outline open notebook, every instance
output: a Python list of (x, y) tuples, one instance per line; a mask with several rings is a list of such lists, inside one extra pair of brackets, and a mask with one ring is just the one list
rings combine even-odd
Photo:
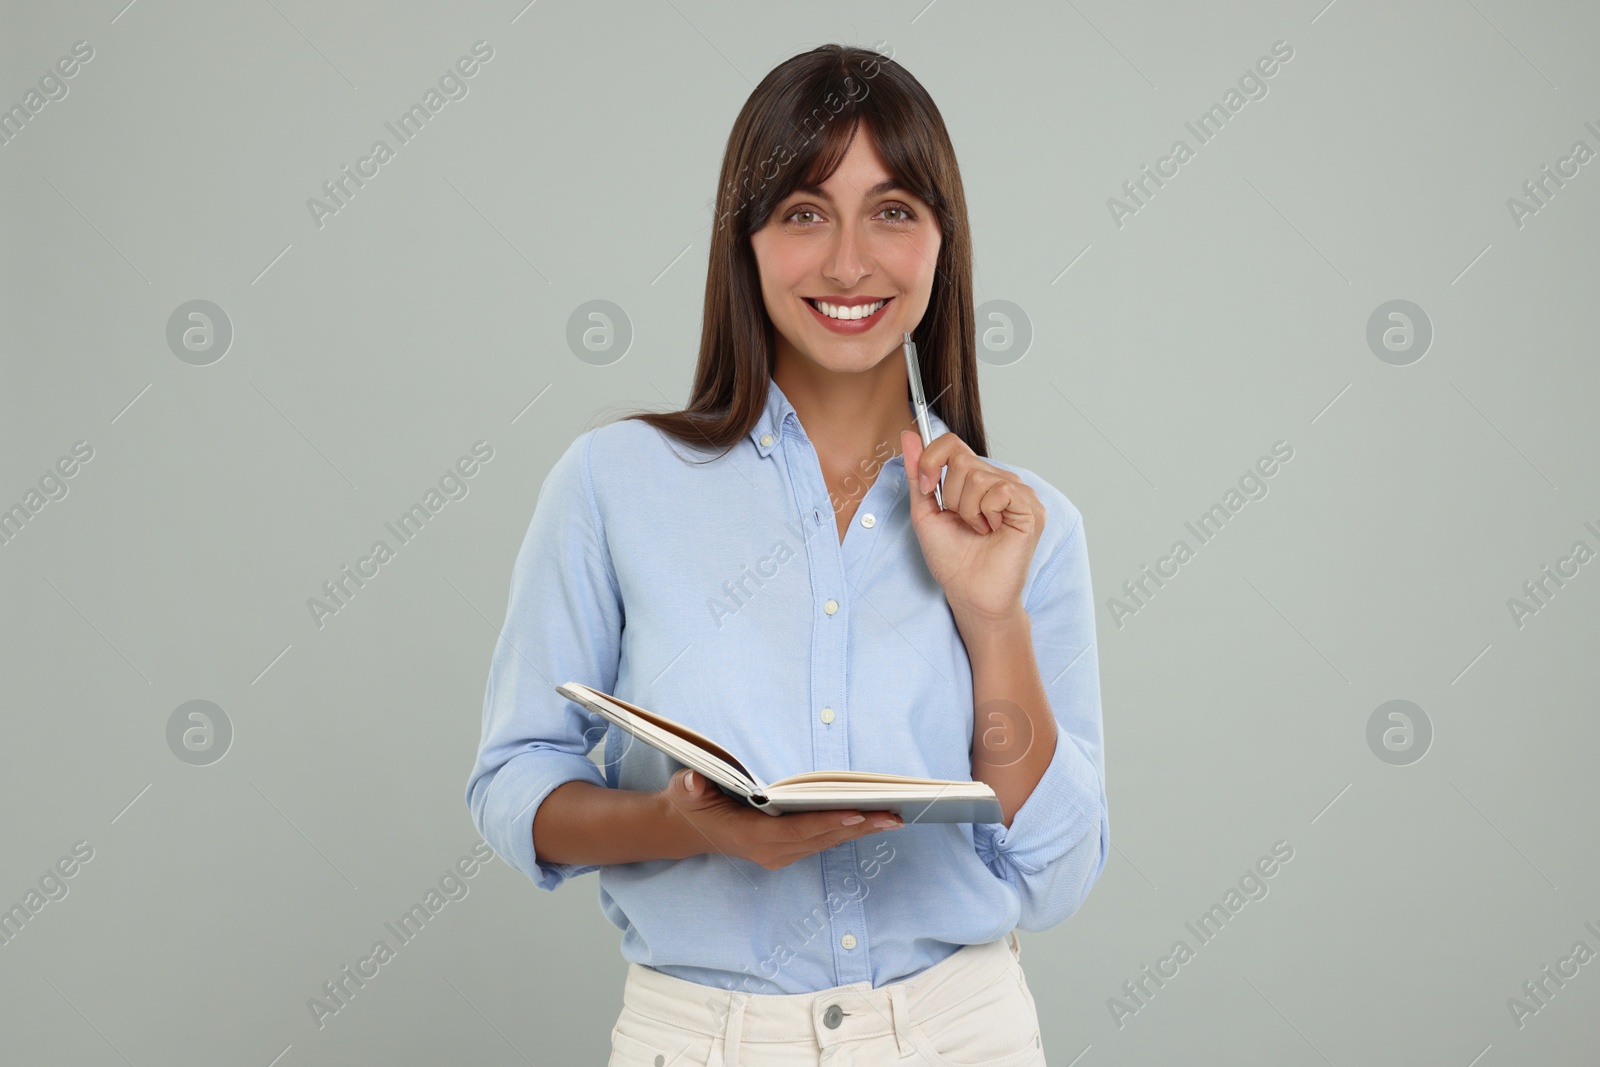
[(765, 783), (721, 745), (677, 722), (575, 681), (556, 686), (556, 691), (722, 786), (725, 790), (770, 815), (832, 809), (884, 810), (899, 814), (906, 823), (989, 823), (1002, 821), (1002, 808), (991, 788), (981, 781), (933, 779), (848, 770), (808, 772)]

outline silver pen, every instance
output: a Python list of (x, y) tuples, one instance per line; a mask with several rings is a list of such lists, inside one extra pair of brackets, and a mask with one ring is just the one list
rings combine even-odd
[[(920, 371), (916, 347), (909, 332), (903, 332), (903, 350), (905, 355), (910, 386), (912, 405), (920, 437), (924, 447), (928, 446), (932, 441), (931, 426)], [(936, 480), (933, 492), (940, 510), (943, 510), (941, 487)]]

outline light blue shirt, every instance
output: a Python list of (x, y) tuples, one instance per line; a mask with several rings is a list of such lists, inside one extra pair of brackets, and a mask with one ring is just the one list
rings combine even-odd
[[(942, 589), (929, 573), (910, 522), (908, 486), (896, 439), (862, 461), (872, 486), (846, 485), (860, 500), (842, 543), (819, 458), (786, 395), (770, 380), (764, 412), (752, 431), (719, 460), (710, 448), (697, 451), (639, 421), (619, 421), (581, 433), (549, 471), (514, 566), (505, 625), (494, 651), (487, 682), (480, 749), (465, 794), (475, 825), (495, 851), (545, 890), (597, 869), (601, 909), (622, 932), (623, 958), (692, 982), (755, 993), (802, 993), (868, 980), (873, 988), (914, 975), (964, 946), (1057, 924), (1077, 911), (1107, 861), (1109, 834), (1093, 598), (1081, 514), (1062, 493), (1028, 470), (987, 457), (1034, 488), (1048, 514), (1023, 590), (1037, 661), (1059, 729), (1053, 760), (1011, 824), (910, 824), (836, 846), (775, 870), (715, 851), (685, 859), (598, 865), (549, 864), (535, 855), (531, 829), (535, 809), (553, 788), (573, 780), (632, 790), (659, 790), (681, 765), (553, 691), (574, 680), (676, 719), (719, 742), (766, 781), (812, 770), (851, 769), (970, 781), (974, 718), (971, 664)], [(604, 738), (604, 767), (588, 755)], [(949, 428), (930, 412), (934, 438)]]

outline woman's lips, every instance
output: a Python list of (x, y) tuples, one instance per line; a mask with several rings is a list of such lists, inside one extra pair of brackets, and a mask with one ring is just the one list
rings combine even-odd
[(845, 334), (860, 334), (866, 332), (882, 321), (885, 312), (894, 298), (887, 299), (881, 307), (871, 315), (863, 318), (849, 320), (835, 319), (823, 314), (809, 300), (803, 300), (811, 315), (826, 328), (836, 333)]

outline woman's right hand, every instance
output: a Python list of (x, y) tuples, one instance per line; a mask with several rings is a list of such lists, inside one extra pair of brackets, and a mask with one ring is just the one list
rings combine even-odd
[(701, 854), (714, 851), (752, 861), (772, 871), (843, 842), (904, 824), (895, 813), (836, 809), (771, 816), (726, 793), (700, 773), (687, 769), (675, 773), (659, 794), (667, 803), (667, 816), (690, 823), (686, 836), (695, 839), (689, 845)]

